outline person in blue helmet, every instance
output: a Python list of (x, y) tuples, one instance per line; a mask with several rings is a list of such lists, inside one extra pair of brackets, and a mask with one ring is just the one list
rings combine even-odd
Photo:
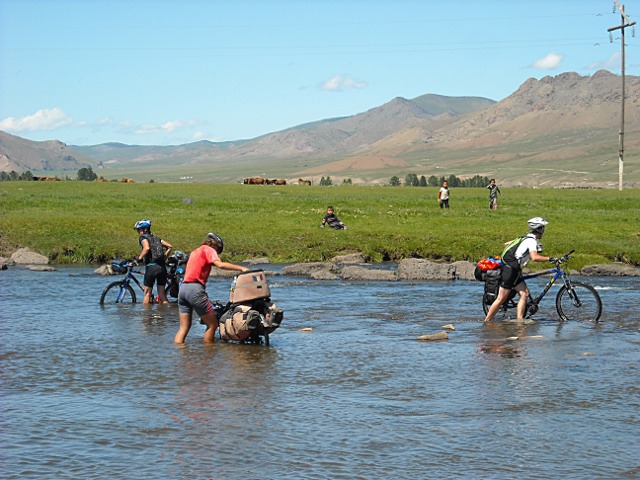
[(144, 295), (143, 304), (149, 304), (153, 303), (153, 287), (157, 282), (158, 294), (161, 303), (169, 303), (166, 293), (165, 287), (167, 282), (166, 256), (173, 247), (166, 241), (156, 236), (151, 233), (151, 220), (144, 219), (136, 222), (133, 228), (138, 232), (139, 240), (141, 251), (138, 256), (137, 261), (145, 263), (144, 288)]

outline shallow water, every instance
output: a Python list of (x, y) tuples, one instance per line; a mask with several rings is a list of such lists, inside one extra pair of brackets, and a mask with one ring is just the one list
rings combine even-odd
[[(640, 320), (637, 278), (581, 279), (598, 287), (605, 307), (601, 324), (560, 323), (554, 310), (555, 287), (532, 324), (499, 323), (483, 326), (480, 282), (366, 282), (314, 281), (298, 277), (271, 276), (272, 299), (286, 311), (283, 325), (271, 337), (271, 347), (202, 342), (203, 327), (196, 322), (183, 348), (171, 343), (178, 324), (176, 306), (98, 306), (101, 290), (111, 279), (92, 275), (93, 268), (61, 267), (56, 272), (36, 272), (15, 268), (0, 273), (1, 392), (2, 396), (0, 470), (3, 478), (99, 479), (162, 478), (262, 479), (567, 478), (640, 478)], [(440, 331), (442, 324), (455, 324), (446, 342), (418, 342), (416, 336)], [(230, 279), (211, 279), (208, 289), (212, 298), (226, 300)]]

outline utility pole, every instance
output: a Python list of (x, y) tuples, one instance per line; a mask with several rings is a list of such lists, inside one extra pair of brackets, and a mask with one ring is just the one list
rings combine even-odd
[(631, 22), (624, 10), (624, 6), (619, 4), (618, 0), (614, 0), (614, 2), (621, 14), (621, 25), (607, 29), (610, 33), (616, 30), (621, 30), (621, 46), (622, 52), (621, 57), (622, 65), (621, 69), (622, 87), (622, 97), (621, 120), (621, 124), (619, 132), (619, 191), (623, 190), (624, 151), (624, 124), (625, 102), (625, 28), (635, 25), (636, 22)]

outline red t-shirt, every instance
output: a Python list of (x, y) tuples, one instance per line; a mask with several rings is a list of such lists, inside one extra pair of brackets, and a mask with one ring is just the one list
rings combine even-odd
[(190, 282), (188, 283), (198, 282), (205, 286), (214, 262), (220, 260), (216, 250), (208, 245), (202, 245), (191, 252), (185, 271), (184, 282)]

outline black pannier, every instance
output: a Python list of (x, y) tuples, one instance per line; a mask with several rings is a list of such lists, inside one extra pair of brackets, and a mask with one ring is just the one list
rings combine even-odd
[(484, 300), (485, 304), (491, 305), (497, 297), (500, 284), (501, 272), (500, 268), (495, 270), (489, 270), (484, 273)]

